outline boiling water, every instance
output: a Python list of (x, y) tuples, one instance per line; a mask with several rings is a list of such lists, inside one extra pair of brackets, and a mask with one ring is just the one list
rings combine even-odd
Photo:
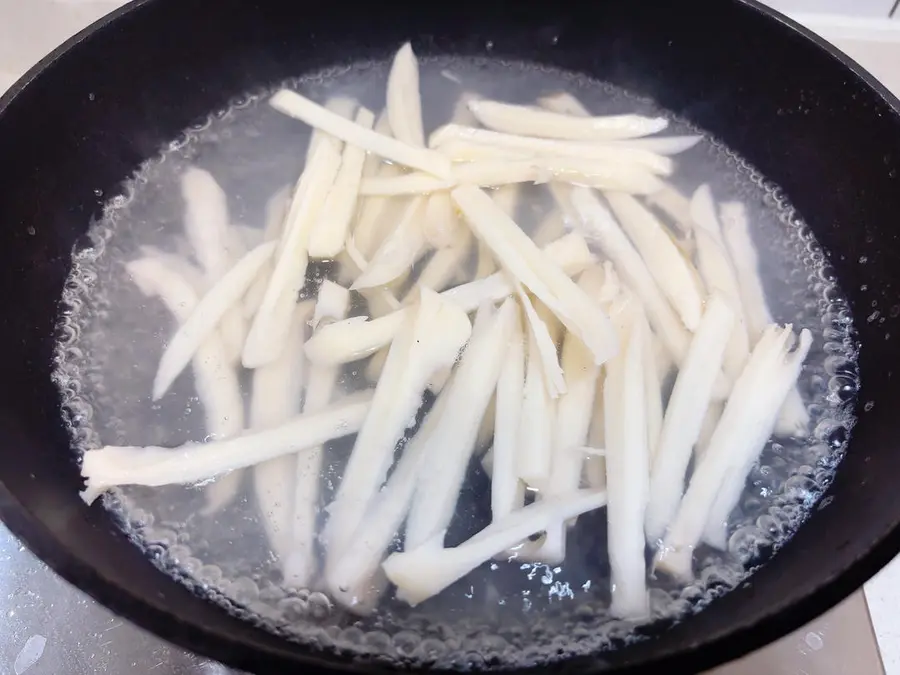
[[(293, 640), (356, 655), (377, 655), (395, 663), (457, 668), (528, 665), (617, 646), (636, 638), (635, 626), (609, 617), (605, 511), (580, 517), (563, 566), (504, 563), (487, 564), (415, 610), (385, 596), (376, 614), (362, 620), (342, 612), (319, 590), (284, 589), (247, 481), (237, 502), (214, 516), (202, 516), (203, 487), (123, 488), (105, 496), (105, 503), (129, 534), (163, 570), (234, 613)], [(191, 164), (211, 171), (228, 195), (232, 221), (262, 228), (265, 201), (282, 186), (294, 183), (301, 169), (309, 134), (307, 126), (270, 110), (261, 94), (243, 97), (189, 130), (141, 168), (109, 203), (103, 219), (92, 227), (88, 246), (78, 251), (65, 290), (59, 342), (57, 379), (77, 448), (114, 444), (171, 446), (204, 438), (203, 411), (187, 374), (157, 404), (150, 401), (151, 382), (165, 341), (173, 331), (173, 321), (160, 302), (143, 298), (124, 273), (122, 263), (140, 256), (139, 246), (151, 244), (177, 253), (183, 228), (179, 176)], [(829, 482), (852, 427), (851, 410), (858, 384), (851, 316), (822, 250), (779, 192), (736, 155), (711, 138), (679, 157), (673, 183), (687, 195), (702, 182), (710, 183), (718, 200), (739, 199), (747, 206), (763, 267), (761, 271), (775, 319), (810, 329), (816, 339), (799, 384), (812, 418), (810, 438), (770, 443), (749, 479), (742, 502), (732, 517), (729, 552), (698, 549), (699, 577), (693, 586), (674, 586), (663, 579), (650, 579), (653, 620), (674, 619), (696, 610), (735, 585), (790, 537)], [(422, 94), (427, 131), (447, 121), (462, 90), (502, 100), (525, 103), (561, 90), (572, 92), (594, 112), (660, 114), (651, 102), (579, 76), (521, 64), (490, 61), (436, 60), (422, 63)], [(316, 74), (288, 84), (320, 102), (336, 94), (353, 96), (375, 111), (382, 107), (388, 65), (381, 63)], [(488, 480), (474, 460), (447, 543), (454, 544), (486, 525), (490, 517)], [(350, 443), (329, 446), (322, 478), (322, 504), (333, 494)], [(541, 188), (523, 190), (516, 218), (526, 227), (535, 224), (548, 204)], [(340, 384), (345, 392), (360, 385), (362, 364), (348, 364)], [(311, 265), (309, 288), (333, 271), (328, 264)], [(687, 124), (674, 119), (667, 133), (696, 133)]]

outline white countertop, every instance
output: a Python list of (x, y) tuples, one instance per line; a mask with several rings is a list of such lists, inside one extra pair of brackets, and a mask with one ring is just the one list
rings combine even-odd
[[(892, 5), (891, 0), (770, 0), (770, 4), (785, 11), (798, 11), (793, 16), (840, 47), (900, 96), (900, 16), (891, 21), (884, 18)], [(28, 68), (55, 46), (92, 21), (122, 4), (124, 0), (0, 0), (0, 93), (4, 90)], [(887, 675), (900, 675), (900, 558), (867, 584), (865, 591)], [(855, 16), (812, 14), (807, 11), (815, 8), (836, 12), (851, 13)]]

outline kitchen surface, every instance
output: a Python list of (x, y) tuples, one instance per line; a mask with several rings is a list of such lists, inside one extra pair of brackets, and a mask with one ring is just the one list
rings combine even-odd
[[(167, 644), (115, 616), (53, 574), (0, 525), (0, 635), (0, 674), (25, 675), (92, 675), (102, 673), (156, 675), (224, 675), (234, 672), (208, 659), (193, 655)], [(747, 657), (712, 671), (718, 675), (900, 675), (900, 558), (836, 609), (777, 643)], [(900, 96), (900, 0), (770, 0), (772, 4), (842, 48)], [(92, 21), (122, 4), (119, 0), (0, 0), (0, 93), (48, 51)]]

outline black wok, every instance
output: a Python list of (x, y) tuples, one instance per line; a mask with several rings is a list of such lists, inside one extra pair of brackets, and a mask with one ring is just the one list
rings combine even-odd
[[(782, 188), (823, 245), (853, 309), (861, 349), (858, 423), (826, 500), (790, 542), (744, 584), (693, 617), (637, 645), (558, 666), (574, 672), (694, 672), (737, 657), (809, 621), (855, 590), (900, 550), (900, 506), (896, 484), (900, 394), (900, 242), (900, 103), (851, 60), (783, 18), (748, 1), (700, 0), (677, 2), (574, 1), (332, 4), (254, 0), (142, 0), (117, 11), (67, 42), (27, 74), (0, 101), (0, 374), (0, 510), (7, 525), (59, 574), (125, 617), (183, 646), (254, 672), (287, 672), (293, 668), (341, 668), (375, 673), (378, 666), (300, 648), (235, 619), (159, 572), (97, 506), (89, 509), (79, 498), (80, 474), (60, 414), (60, 399), (51, 377), (56, 312), (74, 245), (124, 178), (182, 130), (235, 95), (328, 65), (387, 56), (406, 38), (423, 54), (489, 55), (541, 62), (591, 75), (648, 96), (724, 141)], [(876, 307), (884, 321), (865, 321)]]

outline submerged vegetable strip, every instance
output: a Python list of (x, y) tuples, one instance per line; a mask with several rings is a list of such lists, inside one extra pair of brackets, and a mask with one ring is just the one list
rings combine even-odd
[(82, 464), (82, 476), (88, 481), (84, 495), (87, 501), (92, 501), (104, 491), (113, 487), (127, 484), (152, 486), (197, 483), (237, 469), (248, 467), (285, 454), (301, 452), (337, 438), (356, 433), (362, 425), (371, 407), (371, 396), (355, 396), (316, 414), (302, 415), (285, 424), (264, 430), (247, 432), (237, 437), (203, 443), (188, 443), (176, 448), (121, 446), (109, 446), (84, 452)]
[[(180, 186), (185, 205), (185, 233), (192, 246), (194, 255), (204, 269), (208, 282), (214, 285), (233, 265), (243, 252), (234, 244), (227, 203), (227, 196), (212, 175), (205, 170), (189, 167), (181, 177)], [(246, 331), (244, 319), (239, 307), (233, 307), (223, 316), (219, 329), (228, 352), (234, 361), (239, 359)]]
[(479, 310), (470, 340), (445, 393), (446, 401), (436, 428), (430, 437), (425, 457), (429, 470), (420, 474), (406, 529), (406, 548), (415, 548), (447, 528), (453, 515), (481, 422), (497, 384), (503, 359), (516, 319), (516, 306), (509, 298), (495, 313), (487, 305)]
[(386, 196), (437, 193), (459, 185), (472, 185), (482, 187), (513, 185), (524, 183), (542, 184), (551, 180), (637, 194), (649, 194), (659, 189), (660, 185), (659, 179), (647, 169), (636, 165), (621, 165), (609, 160), (602, 161), (577, 157), (527, 157), (506, 159), (490, 158), (455, 165), (451, 179), (436, 178), (426, 173), (413, 173), (390, 177), (377, 177), (366, 179), (360, 187), (363, 195)]
[(310, 125), (351, 144), (359, 146), (388, 160), (441, 177), (449, 178), (451, 174), (451, 163), (446, 157), (432, 150), (416, 147), (368, 129), (363, 128), (351, 121), (330, 112), (321, 106), (295, 92), (283, 89), (271, 97), (269, 104), (280, 112), (303, 121)]
[(591, 352), (596, 363), (601, 364), (616, 354), (618, 346), (615, 332), (609, 319), (565, 273), (552, 263), (548, 258), (518, 226), (515, 222), (503, 213), (484, 192), (474, 187), (458, 187), (450, 194), (466, 217), (474, 233), (491, 248), (497, 260), (544, 304), (564, 325), (581, 339)]
[[(305, 358), (302, 351), (307, 321), (313, 310), (312, 302), (298, 304), (293, 312), (292, 323), (286, 348), (278, 359), (255, 370), (253, 378), (250, 420), (253, 429), (264, 429), (285, 423), (299, 413), (304, 383)], [(270, 544), (283, 571), (286, 565), (291, 546), (291, 524), (294, 508), (295, 477), (298, 459), (296, 455), (284, 455), (253, 466), (253, 481), (256, 503)]]
[[(394, 295), (390, 289), (384, 286), (360, 289), (359, 292), (366, 301), (370, 316), (377, 318), (395, 312), (401, 308), (401, 303)], [(351, 237), (346, 241), (345, 249), (338, 258), (339, 263), (350, 278), (357, 279), (368, 266), (369, 264), (355, 245), (355, 238)]]
[[(351, 222), (355, 214), (366, 154), (365, 149), (347, 143), (343, 149), (341, 163), (333, 184), (325, 202), (309, 235), (309, 255), (315, 258), (333, 258), (342, 250), (349, 231)], [(374, 122), (374, 114), (366, 108), (360, 108), (357, 112), (355, 122), (363, 128), (371, 129)]]
[[(295, 472), (288, 477), (292, 480), (293, 504), (289, 531), (290, 537), (290, 550), (282, 568), (286, 582), (298, 588), (307, 588), (317, 573), (318, 564), (315, 546), (316, 541), (320, 475), (325, 448), (320, 445), (296, 457)], [(338, 369), (330, 366), (313, 365), (309, 370), (303, 408), (304, 413), (314, 413), (327, 408), (333, 397), (339, 374)], [(349, 291), (332, 282), (325, 280), (320, 288), (314, 314), (319, 325), (325, 322), (343, 319), (349, 309), (350, 301)]]
[(632, 196), (620, 193), (607, 193), (606, 198), (617, 219), (639, 252), (659, 288), (672, 304), (686, 327), (691, 331), (696, 330), (702, 311), (702, 300), (694, 272), (655, 216)]
[[(290, 191), (290, 186), (286, 186), (274, 193), (267, 201), (265, 209), (265, 225), (263, 233), (263, 243), (276, 241), (280, 238), (284, 219), (289, 205)], [(257, 276), (244, 295), (242, 303), (242, 311), (245, 319), (253, 319), (261, 304), (272, 272), (272, 261), (267, 261), (258, 272)]]
[(419, 71), (418, 62), (409, 42), (406, 42), (395, 54), (388, 79), (386, 97), (387, 115), (394, 138), (412, 146), (425, 147), (425, 138), (423, 127), (419, 86)]
[(571, 495), (543, 500), (523, 508), (493, 523), (463, 544), (452, 548), (443, 548), (444, 532), (440, 533), (417, 549), (390, 555), (382, 565), (388, 577), (398, 588), (398, 596), (414, 606), (437, 594), (491, 558), (515, 546), (524, 539), (553, 525), (601, 507), (606, 503), (606, 493), (597, 491), (579, 490)]
[[(205, 412), (205, 426), (207, 434), (218, 439), (232, 437), (242, 433), (244, 426), (244, 407), (238, 379), (227, 349), (218, 333), (213, 330), (196, 350), (192, 360), (194, 385)], [(126, 264), (126, 270), (144, 295), (159, 297), (180, 324), (187, 323), (199, 303), (197, 293), (188, 281), (163, 260), (158, 258), (144, 258)], [(234, 472), (205, 487), (206, 513), (214, 513), (230, 503), (237, 496), (240, 480), (240, 472)], [(190, 264), (185, 261), (181, 264), (191, 270)]]
[(690, 200), (668, 183), (663, 183), (661, 189), (647, 197), (648, 202), (662, 211), (669, 217), (684, 237), (690, 236), (693, 230), (693, 220), (691, 214)]
[(402, 330), (391, 346), (383, 372), (376, 388), (371, 413), (357, 438), (334, 501), (329, 509), (330, 515), (325, 534), (329, 565), (339, 558), (347, 549), (373, 498), (383, 483), (392, 462), (395, 447), (414, 418), (425, 390), (435, 372), (453, 364), (459, 351), (469, 338), (471, 327), (466, 313), (430, 290), (422, 289), (418, 306), (401, 320)]
[[(324, 327), (309, 340), (305, 348), (308, 358), (315, 363), (332, 364), (343, 363), (361, 359), (390, 344), (403, 322), (407, 309), (403, 309), (370, 321), (365, 317), (355, 317)], [(440, 296), (467, 312), (475, 311), (485, 300), (501, 301), (515, 291), (505, 272), (498, 272), (484, 279), (474, 281), (443, 291)], [(576, 234), (569, 234), (544, 248), (549, 260), (566, 274), (576, 274), (592, 263), (594, 259), (588, 250), (583, 238)]]
[(255, 368), (277, 359), (284, 347), (290, 325), (290, 310), (296, 302), (297, 295), (304, 285), (308, 261), (308, 245), (310, 232), (334, 183), (341, 162), (340, 147), (326, 139), (315, 144), (315, 148), (298, 182), (286, 216), (284, 230), (279, 243), (276, 262), (261, 304), (255, 316), (242, 352), (242, 364), (248, 368)]
[(570, 115), (537, 109), (530, 107), (485, 100), (476, 100), (469, 103), (469, 109), (484, 126), (501, 131), (536, 137), (596, 141), (604, 141), (633, 138), (654, 134), (667, 128), (669, 122), (663, 117), (652, 118), (636, 115), (611, 115), (585, 118), (577, 115)]
[(198, 303), (188, 320), (183, 323), (168, 344), (163, 354), (153, 385), (153, 399), (157, 400), (168, 390), (172, 383), (190, 361), (198, 348), (207, 338), (227, 311), (238, 303), (261, 269), (271, 257), (276, 247), (276, 242), (267, 242), (249, 252), (221, 278), (219, 282), (208, 291)]
[[(746, 209), (740, 201), (721, 204), (721, 214), (723, 235), (734, 265), (751, 342), (755, 344), (767, 326), (774, 322), (766, 299), (759, 271), (759, 258), (757, 250), (750, 235)], [(796, 385), (790, 391), (780, 411), (775, 430), (776, 435), (786, 437), (802, 437), (808, 432), (810, 417)]]
[(516, 316), (506, 353), (503, 357), (496, 390), (496, 406), (493, 443), (491, 465), (491, 504), (492, 520), (497, 521), (523, 505), (524, 496), (523, 485), (518, 477), (517, 466), (519, 448), (518, 439), (525, 384), (525, 336), (520, 317)]
[[(720, 487), (706, 521), (704, 529), (703, 540), (710, 545), (723, 550), (727, 549), (728, 533), (728, 518), (737, 505), (744, 490), (747, 477), (750, 472), (774, 427), (771, 410), (767, 410), (760, 423), (760, 428), (764, 430), (765, 436), (760, 433), (761, 442), (742, 456), (735, 452), (729, 456), (730, 470)], [(803, 330), (794, 346), (794, 350), (779, 363), (774, 378), (771, 394), (781, 405), (778, 410), (783, 409), (783, 404), (788, 394), (795, 385), (812, 343), (812, 337), (808, 330)]]
[(552, 438), (555, 415), (555, 402), (545, 385), (543, 359), (534, 333), (528, 332), (524, 393), (521, 405), (520, 425), (517, 436), (517, 477), (533, 486), (541, 487), (549, 477), (552, 463)]
[(380, 595), (382, 586), (380, 566), (386, 551), (399, 530), (408, 511), (415, 492), (425, 453), (435, 429), (442, 419), (446, 397), (438, 398), (427, 415), (421, 427), (405, 449), (401, 458), (385, 486), (375, 498), (344, 554), (330, 561), (326, 569), (326, 579), (329, 589), (340, 604), (357, 613), (364, 614), (371, 608), (373, 595)]
[[(445, 290), (458, 277), (463, 273), (466, 260), (470, 252), (472, 241), (472, 236), (468, 229), (463, 227), (457, 227), (453, 240), (448, 246), (438, 249), (429, 260), (416, 281), (416, 287), (428, 288), (439, 292)], [(416, 290), (415, 286), (406, 294), (408, 299)], [(434, 201), (433, 197), (429, 202), (429, 207)], [(429, 222), (426, 214), (426, 224)]]
[(646, 403), (644, 390), (643, 361), (644, 342), (649, 338), (649, 329), (640, 310), (626, 305), (617, 310), (623, 346), (622, 353), (607, 364), (604, 388), (604, 408), (606, 449), (608, 548), (611, 572), (612, 596), (610, 612), (617, 617), (631, 619), (647, 618), (650, 609), (646, 581), (644, 520), (649, 493), (650, 458), (647, 440)]
[[(454, 124), (448, 124), (436, 130), (429, 139), (429, 145), (441, 153), (449, 153), (452, 147), (457, 152), (464, 150), (471, 153), (473, 144), (495, 149), (499, 154), (494, 158), (509, 160), (531, 158), (562, 158), (604, 161), (612, 164), (638, 166), (658, 175), (671, 175), (674, 163), (670, 158), (644, 150), (612, 146), (604, 143), (586, 143), (573, 141), (545, 139), (499, 132)], [(468, 160), (473, 158), (454, 154), (450, 156), (456, 160)], [(482, 153), (480, 159), (491, 158), (490, 154)]]
[(528, 330), (529, 340), (528, 362), (540, 369), (533, 372), (540, 378), (535, 380), (536, 387), (539, 381), (549, 397), (554, 400), (567, 391), (565, 377), (557, 355), (556, 339), (553, 333), (560, 332), (555, 330), (551, 334), (551, 329), (536, 311), (531, 300), (522, 288), (520, 284), (516, 283), (516, 292), (525, 317)]
[(425, 200), (418, 196), (409, 202), (401, 219), (394, 230), (384, 240), (362, 273), (350, 287), (354, 290), (386, 285), (410, 270), (415, 263), (425, 252), (426, 241), (424, 236), (423, 223)]
[(704, 184), (696, 190), (691, 200), (690, 209), (694, 230), (700, 272), (709, 292), (719, 292), (728, 301), (735, 314), (735, 323), (730, 341), (725, 354), (724, 367), (725, 374), (733, 381), (740, 375), (749, 357), (750, 347), (740, 291), (733, 266), (725, 246), (711, 191), (708, 185)]
[(676, 380), (664, 417), (657, 455), (653, 463), (650, 486), (650, 496), (646, 514), (646, 535), (652, 545), (664, 536), (667, 527), (675, 516), (683, 493), (686, 474), (693, 446), (697, 443), (705, 414), (711, 403), (713, 388), (733, 326), (734, 316), (726, 301), (715, 294), (709, 301)]
[(617, 272), (640, 299), (654, 328), (665, 343), (675, 361), (680, 363), (687, 349), (689, 339), (687, 331), (655, 282), (646, 264), (613, 217), (592, 191), (586, 188), (576, 188), (571, 191), (571, 205), (576, 212), (574, 224), (579, 231), (589, 237), (615, 265)]
[[(544, 494), (551, 496), (569, 494), (578, 489), (584, 462), (583, 456), (572, 449), (585, 445), (588, 439), (588, 434), (594, 409), (594, 399), (601, 367), (594, 364), (582, 342), (570, 333), (565, 336), (562, 351), (562, 366), (567, 385), (567, 393), (557, 401), (552, 444), (553, 451), (551, 472)], [(545, 541), (541, 549), (541, 559), (549, 563), (561, 563), (565, 558), (568, 524), (548, 529)], [(583, 273), (579, 285), (593, 298), (598, 297), (603, 283), (603, 275), (599, 268), (591, 268)]]
[[(789, 350), (793, 334), (790, 327), (771, 326), (764, 334), (754, 349), (744, 369), (735, 383), (721, 418), (713, 433), (708, 449), (692, 475), (689, 486), (656, 558), (656, 566), (681, 580), (692, 579), (692, 553), (704, 534), (710, 520), (732, 506), (733, 487), (735, 480), (742, 486), (748, 472), (770, 435), (779, 409), (790, 388), (795, 382), (811, 343), (811, 334), (802, 330), (797, 348), (792, 354)], [(723, 499), (718, 498), (724, 489)]]

